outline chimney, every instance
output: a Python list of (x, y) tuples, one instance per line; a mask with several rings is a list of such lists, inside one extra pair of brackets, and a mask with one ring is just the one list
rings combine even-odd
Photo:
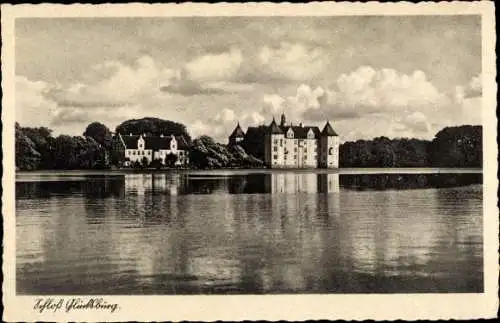
[(301, 123), (299, 125), (301, 129), (303, 126), (303, 124)]

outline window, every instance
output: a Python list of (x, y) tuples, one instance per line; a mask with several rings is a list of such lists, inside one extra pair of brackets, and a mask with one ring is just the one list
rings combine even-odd
[(282, 148), (283, 144), (283, 139), (280, 139), (280, 145)]
[(278, 147), (276, 146), (274, 146), (274, 152), (277, 152), (278, 151)]
[(297, 152), (297, 148), (295, 146), (294, 151), (295, 152)]
[(278, 155), (275, 154), (273, 157), (273, 159), (277, 160), (278, 159)]
[(136, 155), (136, 151), (133, 151), (133, 155)]
[(333, 149), (332, 146), (329, 150), (329, 155), (333, 155)]
[(278, 139), (274, 139), (274, 144), (277, 145), (278, 145), (279, 142)]
[(294, 160), (298, 159), (297, 158), (297, 155), (294, 155)]

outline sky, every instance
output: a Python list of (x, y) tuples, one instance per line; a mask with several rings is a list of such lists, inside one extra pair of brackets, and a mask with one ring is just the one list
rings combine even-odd
[(112, 130), (123, 121), (134, 118), (156, 117), (184, 123), (193, 137), (206, 134), (224, 142), (238, 121), (244, 128), (269, 123), (284, 112), (291, 123), (323, 126), (328, 119), (343, 141), (374, 138), (378, 136), (432, 139), (442, 127), (466, 124), (481, 124), (481, 16), (341, 16), (335, 17), (190, 17), (154, 18), (17, 18), (15, 25), (16, 84), (16, 121), (23, 126), (45, 126), (54, 130), (54, 134), (81, 135), (90, 122), (100, 121)]

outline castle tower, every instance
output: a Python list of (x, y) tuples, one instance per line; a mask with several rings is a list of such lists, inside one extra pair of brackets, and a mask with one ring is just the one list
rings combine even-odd
[(241, 128), (239, 122), (238, 122), (235, 128), (229, 137), (229, 144), (232, 145), (237, 145), (241, 143), (244, 140), (245, 134)]
[(328, 121), (324, 127), (320, 135), (319, 146), (320, 153), (319, 166), (323, 168), (339, 168), (339, 146), (340, 144), (339, 137), (332, 127)]
[[(272, 168), (281, 167), (283, 164), (284, 148), (283, 144), (284, 138), (284, 133), (280, 127), (276, 123), (274, 117), (267, 130), (265, 137), (265, 164)], [(284, 116), (282, 115), (282, 121)]]
[(281, 115), (280, 127), (285, 127), (286, 125), (286, 117), (284, 113), (284, 111)]

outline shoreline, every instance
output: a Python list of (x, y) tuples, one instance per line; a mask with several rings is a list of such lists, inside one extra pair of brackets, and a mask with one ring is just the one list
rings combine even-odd
[(342, 168), (332, 169), (310, 168), (277, 168), (273, 169), (267, 168), (231, 168), (209, 169), (122, 169), (96, 170), (49, 170), (17, 171), (15, 173), (16, 177), (53, 175), (51, 176), (91, 175), (115, 175), (138, 174), (180, 174), (235, 175), (263, 174), (274, 173), (301, 173), (354, 175), (371, 174), (448, 174), (461, 173), (478, 174), (483, 173), (483, 168), (439, 168), (435, 167), (411, 168)]

